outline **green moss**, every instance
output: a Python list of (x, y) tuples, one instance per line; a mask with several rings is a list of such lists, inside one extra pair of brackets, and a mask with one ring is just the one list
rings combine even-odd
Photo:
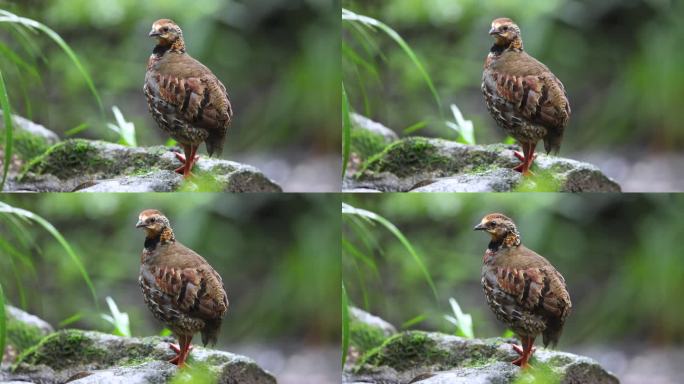
[(18, 357), (13, 369), (14, 371), (20, 363), (25, 363), (31, 365), (44, 364), (54, 369), (58, 370), (75, 365), (82, 361), (95, 362), (106, 362), (112, 359), (111, 354), (107, 351), (99, 347), (80, 330), (71, 329), (56, 332), (44, 337), (39, 343), (26, 350)]
[[(15, 130), (13, 137), (13, 153), (17, 155), (21, 159), (26, 162), (43, 153), (49, 148), (49, 144), (45, 138), (20, 130)], [(4, 137), (5, 132), (4, 128), (0, 130), (0, 137)]]
[(386, 339), (384, 332), (382, 329), (357, 321), (352, 321), (350, 325), (350, 344), (360, 352), (363, 353), (381, 345)]
[(400, 177), (404, 177), (421, 172), (443, 171), (452, 168), (454, 164), (454, 159), (441, 155), (438, 148), (430, 143), (428, 139), (420, 137), (413, 137), (393, 143), (388, 146), (381, 152), (369, 158), (362, 166), (359, 175), (363, 175), (364, 172), (390, 172)]
[(28, 348), (37, 344), (44, 336), (42, 330), (39, 328), (20, 321), (17, 321), (10, 317), (8, 317), (7, 326), (7, 340), (8, 344), (13, 345), (18, 352), (21, 352)]
[(395, 335), (389, 338), (381, 345), (369, 351), (360, 358), (358, 365), (361, 367), (367, 364), (374, 366), (389, 366), (399, 371), (403, 371), (417, 367), (428, 366), (450, 366), (450, 355), (447, 351), (437, 348), (437, 343), (424, 332), (412, 331)]
[(545, 170), (543, 171), (533, 170), (534, 175), (522, 178), (521, 182), (515, 189), (516, 192), (557, 192), (560, 190), (562, 183), (554, 177), (553, 172)]
[(111, 160), (101, 158), (97, 156), (98, 150), (92, 146), (88, 140), (80, 139), (73, 139), (57, 143), (51, 147), (43, 154), (35, 158), (26, 165), (24, 172), (21, 177), (23, 178), (27, 172), (32, 172), (38, 174), (52, 174), (61, 179), (69, 178), (81, 174), (89, 170), (108, 168), (113, 166)]
[(387, 146), (385, 139), (382, 135), (377, 134), (364, 129), (353, 129), (351, 132), (351, 152), (357, 154), (363, 160), (367, 159), (371, 156), (380, 152)]

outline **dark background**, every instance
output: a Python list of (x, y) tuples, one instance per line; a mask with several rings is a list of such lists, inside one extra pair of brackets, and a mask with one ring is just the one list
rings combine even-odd
[[(156, 125), (148, 112), (142, 89), (147, 61), (155, 42), (148, 35), (153, 21), (162, 18), (172, 18), (183, 30), (188, 53), (210, 68), (226, 86), (235, 111), (234, 121), (229, 131), (222, 157), (255, 165), (290, 191), (339, 191), (340, 125), (339, 2), (335, 0), (145, 0), (57, 0), (51, 1), (23, 0), (19, 1), (0, 1), (0, 8), (39, 21), (56, 31), (73, 49), (92, 78), (103, 102), (103, 114), (74, 65), (57, 45), (42, 34), (28, 34), (42, 56), (34, 59), (26, 53), (7, 25), (0, 25), (0, 39), (11, 49), (35, 66), (40, 79), (19, 71), (6, 56), (0, 55), (13, 109), (63, 136), (66, 131), (87, 122), (89, 128), (75, 136), (116, 141), (116, 135), (106, 127), (106, 123), (115, 121), (110, 107), (118, 106), (127, 120), (135, 123), (138, 145), (145, 146), (165, 143), (168, 138)], [(29, 102), (24, 101), (24, 91)]]
[[(445, 126), (444, 119), (454, 120), (448, 105), (457, 104), (466, 119), (474, 121), (476, 142), (483, 144), (502, 142), (504, 135), (487, 112), (480, 89), (483, 64), (493, 42), (488, 33), (492, 19), (509, 16), (520, 26), (526, 51), (547, 65), (565, 84), (573, 111), (559, 156), (592, 162), (620, 183), (625, 191), (682, 191), (684, 176), (681, 165), (684, 161), (684, 129), (681, 118), (681, 107), (684, 96), (684, 73), (681, 69), (684, 53), (680, 46), (684, 36), (684, 3), (679, 1), (623, 0), (592, 1), (586, 0), (517, 0), (495, 1), (460, 0), (409, 0), (375, 1), (343, 0), (342, 7), (380, 20), (396, 30), (414, 50), (434, 83), (444, 105), (440, 109), (413, 63), (397, 45), (383, 33), (367, 32), (377, 47), (363, 47), (363, 38), (347, 22), (343, 22), (343, 39), (352, 49), (376, 68), (377, 75), (343, 56), (343, 77), (353, 108), (388, 126), (401, 135), (403, 130), (423, 120), (429, 126), (412, 134), (456, 139), (456, 134)], [(370, 108), (365, 107), (361, 83), (367, 92)]]
[(434, 297), (421, 272), (400, 242), (380, 225), (369, 227), (365, 244), (348, 220), (343, 221), (343, 236), (377, 262), (378, 278), (362, 262), (356, 267), (350, 254), (343, 252), (343, 277), (348, 294), (355, 305), (364, 307), (364, 299), (360, 281), (365, 282), (369, 311), (398, 326), (423, 314), (427, 320), (409, 327), (455, 333), (455, 328), (442, 318), (444, 314), (452, 314), (448, 301), (451, 296), (458, 301), (464, 312), (472, 314), (475, 337), (501, 336), (505, 328), (487, 307), (480, 283), (482, 259), (490, 237), (473, 229), (487, 213), (500, 212), (512, 218), (518, 226), (523, 244), (547, 258), (564, 276), (572, 299), (573, 307), (557, 349), (589, 355), (617, 374), (624, 383), (673, 383), (678, 381), (684, 349), (684, 308), (680, 305), (684, 284), (684, 257), (681, 251), (681, 238), (684, 226), (679, 214), (684, 208), (684, 197), (677, 194), (581, 194), (516, 193), (512, 194), (413, 194), (345, 195), (343, 201), (355, 207), (369, 210), (383, 216), (399, 228), (421, 256), (437, 287), (438, 299)]
[[(217, 348), (250, 356), (277, 375), (280, 382), (339, 382), (340, 277), (339, 218), (339, 198), (328, 194), (306, 195), (176, 193), (172, 194), (122, 194), (70, 195), (49, 194), (2, 197), (3, 202), (41, 215), (58, 229), (81, 258), (97, 292), (97, 307), (77, 269), (60, 245), (45, 231), (33, 224), (19, 238), (9, 227), (6, 216), (0, 214), (0, 237), (24, 252), (35, 268), (35, 277), (23, 263), (15, 260), (16, 273), (12, 273), (9, 254), (0, 254), (0, 280), (11, 304), (25, 308), (59, 328), (58, 324), (76, 313), (81, 315), (81, 319), (66, 326), (110, 332), (113, 328), (99, 317), (99, 313), (109, 313), (104, 297), (112, 296), (121, 311), (129, 313), (133, 336), (157, 335), (164, 327), (154, 319), (144, 304), (137, 280), (145, 232), (135, 228), (139, 212), (148, 208), (159, 209), (168, 217), (178, 240), (207, 259), (221, 275), (230, 301), (229, 311), (223, 323)], [(24, 235), (29, 246), (22, 249)]]

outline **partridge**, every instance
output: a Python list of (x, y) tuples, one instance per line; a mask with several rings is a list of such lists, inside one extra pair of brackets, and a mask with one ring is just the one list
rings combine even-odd
[(160, 211), (149, 209), (141, 212), (136, 227), (144, 229), (146, 236), (142, 253), (139, 280), (145, 303), (157, 320), (170, 329), (179, 341), (179, 345), (170, 346), (177, 354), (170, 362), (182, 367), (185, 363), (191, 348), (190, 344), (195, 333), (200, 332), (204, 346), (216, 343), (222, 320), (228, 309), (228, 301), (221, 277), (204, 258), (177, 241), (168, 219)]
[(493, 21), (489, 33), (494, 37), (495, 41), (485, 61), (481, 87), (488, 110), (498, 125), (521, 145), (523, 152), (515, 152), (516, 157), (522, 162), (513, 169), (527, 175), (532, 174), (529, 170), (535, 157), (534, 153), (538, 140), (543, 140), (546, 153), (559, 152), (564, 130), (568, 123), (571, 112), (569, 102), (563, 84), (547, 67), (524, 51), (520, 28), (509, 18), (500, 18)]
[(168, 134), (183, 147), (184, 155), (176, 154), (182, 165), (175, 170), (186, 178), (190, 176), (193, 165), (198, 158), (196, 151), (201, 143), (205, 142), (209, 155), (219, 155), (222, 151), (227, 130), (232, 120), (233, 112), (225, 87), (221, 82), (207, 67), (187, 54), (181, 28), (170, 19), (160, 19), (153, 24), (149, 36), (155, 38), (157, 42), (148, 61), (143, 90), (147, 100), (149, 110), (159, 127)]
[(535, 339), (540, 333), (543, 337), (544, 346), (554, 345), (558, 342), (566, 319), (571, 309), (571, 301), (562, 275), (552, 266), (548, 260), (521, 244), (520, 235), (513, 221), (502, 214), (494, 213), (485, 216), (474, 229), (489, 232), (491, 240), (484, 255), (481, 280), (487, 303), (498, 319), (506, 324), (521, 340), (522, 348), (513, 344), (513, 349), (521, 356), (512, 363), (523, 368), (528, 367)]

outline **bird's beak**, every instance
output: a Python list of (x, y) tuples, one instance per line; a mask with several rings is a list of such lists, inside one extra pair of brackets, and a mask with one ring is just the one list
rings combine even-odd
[(489, 35), (493, 35), (492, 36), (500, 34), (499, 33), (499, 32), (496, 28), (492, 27), (489, 31)]
[(149, 33), (148, 37), (157, 37), (161, 35), (161, 34), (156, 31), (157, 30), (152, 29)]
[(487, 228), (481, 223), (477, 225), (474, 228), (475, 231), (481, 230), (485, 230)]
[(142, 222), (144, 221), (139, 220), (136, 225), (136, 228), (141, 228), (147, 226)]

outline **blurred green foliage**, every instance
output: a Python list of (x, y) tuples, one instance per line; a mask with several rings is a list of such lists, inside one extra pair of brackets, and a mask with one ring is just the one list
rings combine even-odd
[[(106, 310), (105, 297), (112, 296), (119, 310), (130, 316), (130, 329), (134, 336), (158, 334), (162, 326), (151, 315), (144, 304), (137, 281), (144, 233), (135, 228), (138, 213), (145, 208), (157, 208), (167, 215), (179, 241), (203, 255), (221, 273), (231, 305), (221, 333), (220, 343), (228, 346), (236, 342), (274, 344), (294, 341), (315, 344), (338, 344), (340, 324), (339, 199), (333, 195), (284, 195), (262, 194), (242, 195), (195, 193), (171, 194), (7, 195), (2, 198), (6, 203), (39, 213), (62, 233), (82, 260), (95, 286), (102, 313)], [(25, 308), (55, 325), (64, 320), (72, 327), (110, 331), (112, 326), (101, 318), (75, 266), (65, 257), (63, 249), (45, 232), (28, 224), (20, 236), (30, 245), (31, 267), (17, 262), (11, 270), (4, 250), (0, 251), (0, 278), (7, 297), (15, 305), (21, 305), (18, 284), (24, 285), (26, 293)], [(0, 222), (0, 239), (8, 236), (7, 223)], [(82, 316), (67, 319), (79, 312)], [(29, 271), (35, 267), (35, 275)]]
[[(480, 284), (482, 256), (489, 240), (487, 236), (473, 231), (473, 227), (488, 213), (501, 212), (516, 220), (524, 244), (548, 258), (564, 275), (573, 301), (573, 311), (567, 321), (561, 345), (597, 342), (627, 342), (659, 344), (674, 344), (684, 342), (684, 326), (680, 320), (684, 315), (679, 296), (684, 290), (684, 264), (681, 257), (680, 237), (684, 230), (684, 222), (678, 217), (684, 208), (684, 196), (675, 194), (632, 195), (628, 194), (582, 194), (518, 193), (514, 194), (413, 194), (345, 195), (343, 201), (357, 208), (373, 211), (389, 220), (403, 233), (423, 259), (440, 295), (436, 301), (420, 269), (415, 267), (405, 248), (391, 233), (375, 227), (359, 236), (350, 225), (343, 226), (344, 236), (356, 248), (372, 243), (374, 268), (359, 263), (343, 248), (343, 276), (350, 301), (397, 325), (422, 314), (427, 318), (414, 327), (451, 333), (454, 327), (442, 317), (451, 312), (446, 299), (455, 297), (464, 311), (472, 314), (475, 335), (483, 337), (500, 335), (503, 328), (486, 305)], [(363, 288), (356, 277), (365, 276)]]
[(18, 76), (27, 69), (13, 64), (6, 55), (0, 55), (0, 62), (10, 68), (6, 77), (15, 112), (25, 115), (61, 134), (75, 127), (89, 126), (80, 136), (116, 141), (119, 137), (105, 125), (115, 120), (108, 112), (112, 106), (118, 106), (126, 120), (136, 125), (138, 145), (163, 144), (167, 139), (149, 116), (142, 89), (146, 63), (155, 42), (147, 36), (153, 21), (162, 18), (173, 18), (183, 29), (189, 53), (209, 67), (227, 87), (236, 115), (227, 140), (224, 156), (229, 158), (237, 153), (278, 153), (282, 156), (294, 155), (304, 149), (313, 153), (339, 153), (340, 64), (339, 59), (339, 2), (335, 0), (198, 0), (191, 3), (180, 0), (152, 0), (143, 2), (132, 0), (23, 0), (19, 1), (0, 1), (0, 7), (50, 26), (71, 46), (92, 78), (102, 98), (106, 115), (102, 114), (78, 71), (60, 49), (45, 38), (30, 34), (29, 45), (38, 56), (25, 55), (24, 47), (14, 39), (6, 39), (16, 32), (0, 28), (0, 38), (10, 50), (26, 57), (32, 76)]
[[(526, 50), (547, 65), (565, 83), (574, 112), (563, 145), (565, 153), (583, 150), (614, 150), (635, 148), (657, 151), (671, 151), (684, 149), (684, 140), (680, 112), (684, 91), (684, 73), (680, 68), (684, 52), (679, 46), (684, 36), (684, 3), (670, 0), (610, 0), (600, 2), (585, 0), (497, 0), (484, 2), (475, 0), (390, 0), (378, 1), (342, 0), (342, 7), (381, 20), (399, 33), (412, 48), (425, 67), (445, 105), (457, 104), (466, 118), (474, 120), (477, 143), (500, 142), (504, 136), (486, 111), (480, 88), (483, 62), (493, 41), (487, 33), (492, 19), (499, 17), (512, 17), (521, 27)], [(428, 125), (417, 134), (452, 138), (444, 128), (442, 116), (446, 113), (436, 106), (420, 72), (391, 39), (381, 34), (372, 34), (374, 44), (359, 44), (358, 32), (343, 29), (343, 41), (356, 51), (368, 65), (360, 66), (343, 55), (343, 76), (353, 109), (387, 125), (398, 132), (422, 122)]]

